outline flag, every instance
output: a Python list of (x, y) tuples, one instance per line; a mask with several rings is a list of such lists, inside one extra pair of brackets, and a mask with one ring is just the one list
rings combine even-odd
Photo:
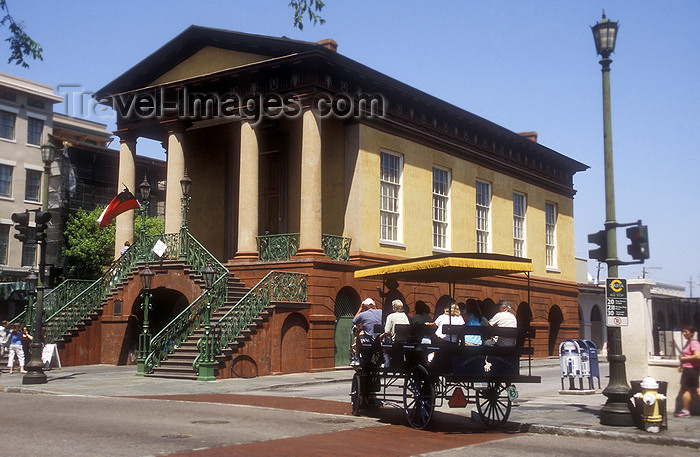
[(139, 203), (131, 192), (126, 188), (116, 196), (109, 204), (102, 213), (98, 219), (99, 228), (109, 225), (113, 218), (120, 214), (132, 209), (141, 208)]

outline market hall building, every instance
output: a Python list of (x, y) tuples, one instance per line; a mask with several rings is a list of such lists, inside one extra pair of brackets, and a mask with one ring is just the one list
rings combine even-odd
[[(236, 376), (236, 362), (259, 374), (331, 369), (349, 363), (350, 321), (365, 296), (381, 304), (402, 297), (412, 315), (416, 300), (424, 301), (438, 314), (451, 292), (447, 284), (402, 283), (385, 285), (379, 280), (355, 279), (352, 272), (361, 267), (412, 258), (451, 253), (489, 253), (531, 258), (533, 269), (528, 281), (524, 276), (491, 278), (456, 286), (454, 300), (478, 299), (487, 317), (495, 312), (494, 302), (508, 298), (515, 306), (520, 324), (536, 327), (535, 356), (555, 355), (560, 341), (578, 336), (578, 310), (574, 258), (573, 176), (589, 167), (538, 143), (536, 132), (518, 134), (341, 55), (333, 39), (314, 43), (192, 26), (98, 91), (95, 98), (117, 110), (117, 132), (120, 139), (119, 183), (136, 190), (143, 177), (134, 175), (134, 161), (139, 137), (161, 142), (167, 154), (165, 233), (180, 233), (184, 228), (246, 288), (252, 288), (271, 271), (305, 273), (306, 300), (273, 302), (239, 341), (217, 356), (216, 377)], [(100, 363), (123, 363), (124, 346), (133, 346), (137, 332), (128, 316), (141, 317), (138, 279), (133, 279), (105, 300), (92, 343)], [(197, 288), (183, 275), (163, 280), (151, 289), (153, 313), (176, 315), (194, 300)], [(116, 251), (134, 236), (133, 211), (117, 217)], [(189, 289), (179, 295), (178, 313), (171, 309), (172, 289)], [(180, 182), (187, 173), (192, 187), (184, 201)], [(112, 315), (114, 301), (119, 300), (119, 316)]]

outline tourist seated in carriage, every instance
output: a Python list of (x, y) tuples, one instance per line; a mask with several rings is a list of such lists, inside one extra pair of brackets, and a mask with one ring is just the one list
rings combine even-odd
[[(511, 303), (507, 300), (499, 300), (499, 311), (488, 321), (487, 325), (495, 327), (508, 328), (517, 328), (517, 320), (515, 316), (511, 311), (512, 307)], [(484, 343), (486, 345), (500, 347), (514, 347), (516, 343), (516, 338), (512, 337), (495, 336)]]
[[(396, 325), (409, 325), (409, 320), (404, 311), (404, 305), (402, 301), (398, 299), (392, 300), (392, 313), (388, 315), (384, 328), (384, 332), (380, 337), (383, 343), (387, 344), (391, 344), (396, 341)], [(389, 367), (391, 361), (389, 352), (384, 349), (384, 366)]]
[(376, 308), (374, 300), (370, 298), (366, 298), (362, 303), (358, 311), (353, 319), (355, 337), (354, 350), (354, 358), (350, 364), (356, 366), (360, 364), (360, 350), (362, 346), (362, 342), (371, 343), (378, 343), (382, 328), (382, 311)]
[[(474, 327), (486, 325), (488, 321), (483, 316), (479, 307), (478, 302), (474, 299), (468, 299), (466, 303), (466, 311), (463, 318), (467, 326), (471, 326)], [(482, 346), (482, 339), (481, 335), (475, 334), (464, 334), (464, 344), (467, 346)]]

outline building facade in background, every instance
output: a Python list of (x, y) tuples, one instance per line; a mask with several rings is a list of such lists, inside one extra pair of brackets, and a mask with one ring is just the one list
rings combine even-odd
[[(308, 307), (281, 313), (265, 340), (245, 345), (261, 373), (327, 369), (347, 362), (350, 333), (347, 323), (367, 295), (382, 303), (395, 297), (404, 298), (412, 314), (416, 300), (425, 300), (437, 314), (451, 292), (446, 284), (403, 283), (384, 287), (380, 281), (354, 279), (355, 268), (397, 260), (456, 252), (496, 253), (532, 258), (534, 270), (529, 280), (514, 277), (477, 280), (467, 286), (457, 286), (453, 299), (479, 299), (485, 314), (492, 314), (499, 298), (513, 301), (521, 323), (537, 327), (536, 356), (555, 355), (560, 340), (578, 336), (578, 296), (574, 260), (573, 175), (588, 167), (536, 142), (536, 133), (518, 134), (338, 54), (334, 40), (313, 43), (192, 26), (96, 93), (98, 101), (117, 109), (120, 144), (119, 180), (132, 188), (141, 181), (133, 163), (139, 137), (162, 142), (167, 154), (165, 232), (179, 232), (182, 223), (181, 192), (177, 184), (186, 171), (193, 181), (187, 223), (192, 234), (250, 288), (272, 269), (308, 273)], [(133, 237), (133, 214), (117, 217), (117, 247)], [(327, 247), (337, 240), (352, 240), (346, 259), (330, 258)], [(269, 252), (269, 246), (284, 241), (286, 254)]]

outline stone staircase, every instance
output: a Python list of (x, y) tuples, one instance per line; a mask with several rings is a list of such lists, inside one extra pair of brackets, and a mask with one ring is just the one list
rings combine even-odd
[[(204, 333), (204, 327), (199, 327), (186, 341), (182, 343), (151, 373), (144, 375), (150, 377), (196, 380), (197, 376), (193, 368), (193, 364), (199, 353), (196, 345)], [(212, 328), (237, 303), (250, 290), (239, 280), (232, 275), (228, 276), (228, 300), (218, 308), (217, 312), (211, 314), (211, 323)], [(222, 362), (231, 357), (238, 347), (242, 346), (258, 326), (262, 324), (271, 311), (272, 305), (261, 313), (253, 322), (229, 347), (224, 349), (217, 357), (217, 362)]]

